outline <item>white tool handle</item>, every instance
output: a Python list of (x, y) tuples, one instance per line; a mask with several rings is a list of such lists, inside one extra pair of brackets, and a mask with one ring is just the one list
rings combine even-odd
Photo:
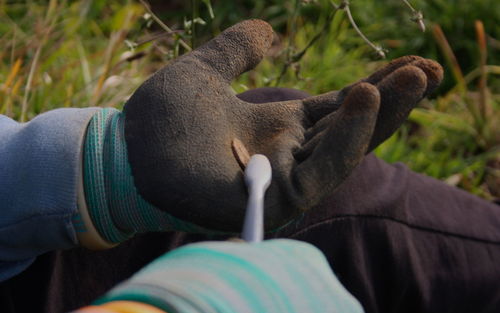
[(270, 163), (266, 156), (260, 154), (256, 154), (251, 157), (245, 169), (244, 176), (249, 195), (243, 229), (242, 236), (243, 239), (248, 242), (259, 242), (263, 240), (264, 226), (263, 220), (264, 202), (264, 195), (271, 182), (272, 175), (272, 171)]

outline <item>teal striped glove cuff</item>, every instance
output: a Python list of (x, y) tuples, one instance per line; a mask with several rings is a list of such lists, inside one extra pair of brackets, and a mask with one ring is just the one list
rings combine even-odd
[(272, 240), (255, 244), (228, 242), (208, 242), (188, 245), (163, 255), (137, 273), (132, 278), (117, 286), (96, 302), (100, 304), (113, 301), (124, 300), (136, 301), (149, 304), (170, 313), (188, 313), (271, 312), (275, 313), (330, 312), (357, 313), (363, 312), (361, 305), (341, 284), (332, 272), (323, 254), (316, 247), (303, 242), (291, 240)]
[(93, 117), (88, 126), (84, 147), (84, 190), (89, 214), (95, 227), (103, 238), (110, 242), (115, 243), (121, 242), (133, 236), (137, 233), (160, 231), (178, 230), (192, 232), (209, 232), (209, 231), (187, 222), (182, 221), (154, 207), (142, 198), (135, 187), (131, 169), (128, 161), (126, 145), (124, 134), (124, 114), (115, 109), (107, 108), (98, 111)]

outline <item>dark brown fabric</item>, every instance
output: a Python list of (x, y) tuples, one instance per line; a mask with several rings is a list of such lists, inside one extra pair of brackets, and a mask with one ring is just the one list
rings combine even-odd
[[(310, 242), (323, 251), (341, 282), (362, 304), (367, 312), (499, 312), (500, 305), (500, 207), (428, 177), (414, 173), (401, 164), (390, 165), (369, 154), (331, 197), (296, 221), (269, 237), (286, 237)], [(81, 248), (65, 251), (57, 251), (43, 255), (25, 272), (0, 285), (0, 311), (6, 313), (17, 312), (65, 312), (86, 305), (163, 253), (186, 243), (224, 238), (178, 233), (160, 233), (141, 236), (108, 251), (94, 252)]]
[(402, 165), (392, 166), (370, 155), (328, 201), (314, 210), (295, 225), (278, 233), (278, 235), (309, 242), (323, 251), (341, 282), (362, 304), (367, 312), (500, 312), (500, 207), (433, 179), (412, 172)]

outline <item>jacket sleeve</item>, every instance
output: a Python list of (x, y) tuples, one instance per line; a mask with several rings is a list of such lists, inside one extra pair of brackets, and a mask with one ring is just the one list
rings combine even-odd
[(75, 230), (72, 220), (77, 214), (77, 186), (82, 144), (89, 121), (98, 108), (69, 109), (54, 110), (40, 115), (27, 123), (18, 123), (7, 117), (0, 116), (0, 281), (4, 281), (26, 269), (37, 256), (51, 250), (72, 248), (78, 244)]

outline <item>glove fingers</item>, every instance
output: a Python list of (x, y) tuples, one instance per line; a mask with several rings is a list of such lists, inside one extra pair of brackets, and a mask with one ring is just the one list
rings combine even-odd
[[(214, 71), (222, 77), (228, 83), (235, 78), (244, 72), (254, 68), (262, 59), (272, 44), (273, 36), (273, 31), (271, 26), (262, 20), (254, 19), (241, 22), (223, 31), (221, 34), (195, 50), (185, 57), (196, 58), (209, 66), (208, 71)], [(192, 73), (196, 76), (204, 73)]]
[(407, 118), (410, 112), (424, 96), (427, 86), (427, 76), (420, 68), (412, 65), (407, 65), (395, 71), (381, 81), (377, 85), (381, 97), (380, 108), (376, 126), (367, 152), (372, 150), (381, 143), (393, 134)]
[(420, 68), (426, 75), (427, 81), (427, 87), (424, 93), (424, 97), (434, 91), (440, 84), (443, 78), (443, 70), (441, 66), (437, 62), (427, 59), (421, 59), (413, 62), (410, 65)]
[[(319, 142), (324, 135), (326, 131), (321, 131), (323, 132), (316, 133), (316, 135), (309, 139), (306, 139), (305, 143), (302, 146), (298, 151), (294, 152), (294, 156), (297, 161), (299, 163), (303, 161), (308, 157), (309, 157), (312, 152)], [(332, 123), (332, 119), (329, 119), (328, 122)]]
[(342, 106), (335, 114), (328, 129), (323, 134), (308, 157), (296, 166), (292, 175), (296, 190), (300, 195), (302, 199), (308, 199), (310, 203), (303, 203), (303, 207), (309, 207), (316, 204), (329, 192), (336, 188), (349, 174), (356, 165), (361, 161), (367, 150), (375, 125), (380, 103), (380, 96), (376, 87), (367, 83), (361, 83), (354, 86), (346, 98)]
[[(306, 131), (304, 134), (304, 141), (307, 142), (320, 133), (325, 131), (331, 125), (332, 121), (336, 114), (335, 114), (338, 109), (339, 105), (337, 104), (331, 106), (328, 113), (323, 115), (320, 119), (315, 121)], [(316, 97), (311, 97), (307, 99), (317, 102), (315, 105), (318, 107), (322, 105), (324, 108), (324, 113), (326, 113), (328, 104), (338, 101), (336, 98), (338, 93), (339, 92), (335, 91), (316, 96)], [(357, 86), (362, 83), (355, 83), (351, 87)], [(306, 114), (309, 121), (312, 121), (311, 117)], [(311, 105), (311, 101), (307, 103)], [(311, 98), (316, 98), (312, 100)]]
[[(371, 84), (376, 85), (386, 77), (402, 67), (409, 65), (414, 65), (421, 68), (428, 76), (432, 83), (428, 84), (428, 90), (426, 91), (426, 95), (433, 91), (438, 86), (442, 79), (442, 68), (436, 62), (422, 58), (422, 57), (409, 55), (411, 56), (407, 56), (401, 57), (390, 62), (390, 63), (374, 73), (367, 78), (361, 80), (361, 82), (367, 82)], [(342, 89), (341, 91), (334, 91), (320, 95), (311, 97), (304, 99), (304, 105), (306, 113), (309, 119), (313, 124), (332, 112), (338, 109), (344, 98), (357, 83), (356, 83)]]
[(339, 95), (339, 91), (332, 91), (320, 95), (309, 97), (303, 100), (305, 114), (308, 120), (313, 124), (332, 112), (338, 109), (340, 105), (341, 101), (338, 101)]
[(426, 96), (436, 89), (442, 81), (443, 77), (443, 70), (441, 66), (436, 62), (431, 60), (416, 56), (405, 56), (400, 58), (399, 58), (392, 61), (386, 66), (362, 81), (364, 81), (376, 85), (382, 81), (388, 76), (405, 66), (410, 65), (420, 68), (427, 76), (427, 88), (425, 92), (424, 96)]
[(391, 61), (385, 66), (361, 81), (366, 82), (376, 85), (377, 84), (393, 72), (404, 66), (409, 65), (414, 62), (424, 61), (425, 59), (418, 56), (411, 55), (407, 56), (404, 56)]
[(310, 140), (314, 137), (319, 133), (323, 132), (325, 130), (331, 125), (332, 119), (335, 113), (335, 112), (332, 113), (324, 117), (320, 120), (315, 123), (314, 125), (307, 129), (305, 133), (304, 134), (304, 139), (306, 142)]
[[(413, 107), (424, 97), (436, 89), (439, 85), (443, 77), (443, 71), (441, 66), (432, 60), (417, 58), (408, 65), (398, 68), (388, 75), (381, 81), (377, 85), (381, 93), (381, 105), (375, 133), (371, 144), (369, 150), (370, 151), (393, 133), (404, 121)], [(329, 127), (332, 118), (330, 113), (319, 120), (305, 132), (304, 136), (306, 142)], [(404, 62), (401, 57), (396, 64), (389, 66), (393, 69)], [(318, 100), (321, 96), (325, 104), (327, 93), (317, 97)], [(358, 84), (354, 84), (349, 90)]]

